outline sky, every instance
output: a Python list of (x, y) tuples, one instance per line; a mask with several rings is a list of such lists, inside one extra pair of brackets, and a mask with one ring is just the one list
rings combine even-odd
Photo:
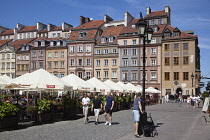
[[(80, 16), (88, 17), (94, 20), (102, 20), (104, 15), (107, 14), (115, 20), (124, 20), (124, 12), (126, 11), (136, 18), (139, 18), (139, 12), (142, 12), (144, 16), (146, 13), (146, 7), (150, 7), (153, 11), (157, 11), (164, 10), (165, 5), (171, 7), (171, 23), (173, 27), (177, 27), (181, 30), (194, 30), (195, 35), (199, 36), (199, 45), (201, 52), (201, 75), (208, 77), (210, 77), (210, 65), (209, 61), (210, 55), (210, 27), (209, 29), (210, 21), (210, 0), (1, 0), (0, 5), (0, 25), (6, 27), (13, 29), (15, 28), (17, 23), (20, 23), (24, 25), (29, 26), (36, 25), (37, 22), (41, 22), (45, 24), (51, 23), (57, 26), (61, 26), (62, 22), (67, 22), (75, 27), (79, 25)], [(210, 79), (208, 80), (201, 80), (206, 83), (210, 80)]]

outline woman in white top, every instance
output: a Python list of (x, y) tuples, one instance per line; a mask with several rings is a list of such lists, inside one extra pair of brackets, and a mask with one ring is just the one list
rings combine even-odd
[(187, 106), (190, 107), (191, 99), (189, 95), (187, 97)]

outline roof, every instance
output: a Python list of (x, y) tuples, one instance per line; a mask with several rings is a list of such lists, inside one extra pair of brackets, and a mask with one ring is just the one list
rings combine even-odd
[(4, 46), (5, 44), (11, 42), (12, 40), (13, 39), (10, 39), (6, 40), (0, 40), (0, 47)]
[(47, 33), (49, 31), (46, 29), (42, 29), (44, 30), (39, 31), (39, 33)]
[[(169, 39), (178, 38), (182, 38), (195, 37), (199, 37), (196, 35), (192, 35), (187, 33), (183, 31), (182, 30), (180, 36), (177, 36), (173, 37), (175, 36), (170, 37), (166, 37), (165, 39)], [(175, 28), (176, 27), (173, 27), (169, 25), (165, 28), (165, 30), (164, 31), (168, 29), (169, 30), (173, 33), (173, 32)]]
[(20, 30), (17, 32), (24, 32), (37, 31), (37, 26), (35, 25), (33, 26), (25, 26)]
[(101, 38), (103, 37), (107, 37), (108, 38), (110, 36), (116, 37), (120, 35), (119, 34), (124, 27), (124, 25), (121, 25), (117, 26), (109, 26), (105, 28), (104, 28), (103, 32), (98, 40), (98, 43), (96, 44), (110, 44), (117, 43), (117, 39), (113, 39), (115, 40), (112, 42), (108, 42), (108, 41), (104, 43), (101, 43)]
[(31, 39), (25, 39), (17, 40), (11, 43), (10, 45), (16, 48), (17, 49), (21, 48), (22, 43), (23, 44), (27, 44), (32, 42), (35, 38)]
[(132, 28), (132, 25), (135, 25), (137, 23), (139, 19), (133, 19), (128, 25), (128, 26), (123, 28), (120, 33), (120, 34), (129, 33), (137, 32), (136, 28)]
[(93, 28), (97, 28), (101, 26), (103, 23), (104, 25), (104, 20), (92, 20), (94, 21), (90, 21), (81, 25), (77, 27), (73, 28), (73, 30), (76, 29), (82, 29)]
[(14, 34), (14, 30), (5, 30), (4, 32), (0, 33), (0, 37), (2, 35), (10, 35)]
[(146, 15), (146, 17), (151, 17), (160, 16), (167, 15), (167, 12), (166, 14), (164, 10), (161, 11), (156, 11), (149, 13), (151, 14)]
[(69, 36), (68, 40), (82, 40), (95, 39), (96, 34), (98, 30), (96, 29), (92, 29), (94, 30), (84, 30), (81, 32), (85, 32), (86, 33), (86, 37), (80, 38), (79, 35), (81, 31), (77, 31), (72, 31), (70, 37)]
[(58, 31), (62, 30), (62, 26), (57, 26), (55, 27), (50, 30), (51, 31)]

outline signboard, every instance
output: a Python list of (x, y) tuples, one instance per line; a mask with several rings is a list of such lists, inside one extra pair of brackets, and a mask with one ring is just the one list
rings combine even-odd
[(55, 88), (55, 85), (46, 85), (47, 88)]

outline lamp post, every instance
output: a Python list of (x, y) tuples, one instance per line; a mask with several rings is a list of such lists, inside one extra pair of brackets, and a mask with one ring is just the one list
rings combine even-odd
[(192, 95), (194, 95), (193, 90), (193, 81), (194, 77), (193, 72), (191, 76), (192, 82)]
[(136, 27), (138, 34), (140, 40), (143, 39), (143, 77), (142, 92), (142, 111), (145, 112), (145, 75), (146, 77), (145, 68), (146, 67), (145, 64), (146, 63), (145, 56), (146, 55), (145, 48), (145, 43), (147, 42), (149, 44), (151, 40), (153, 32), (153, 29), (150, 28), (147, 22), (143, 17), (141, 11), (140, 14), (140, 18), (138, 22), (136, 23)]

